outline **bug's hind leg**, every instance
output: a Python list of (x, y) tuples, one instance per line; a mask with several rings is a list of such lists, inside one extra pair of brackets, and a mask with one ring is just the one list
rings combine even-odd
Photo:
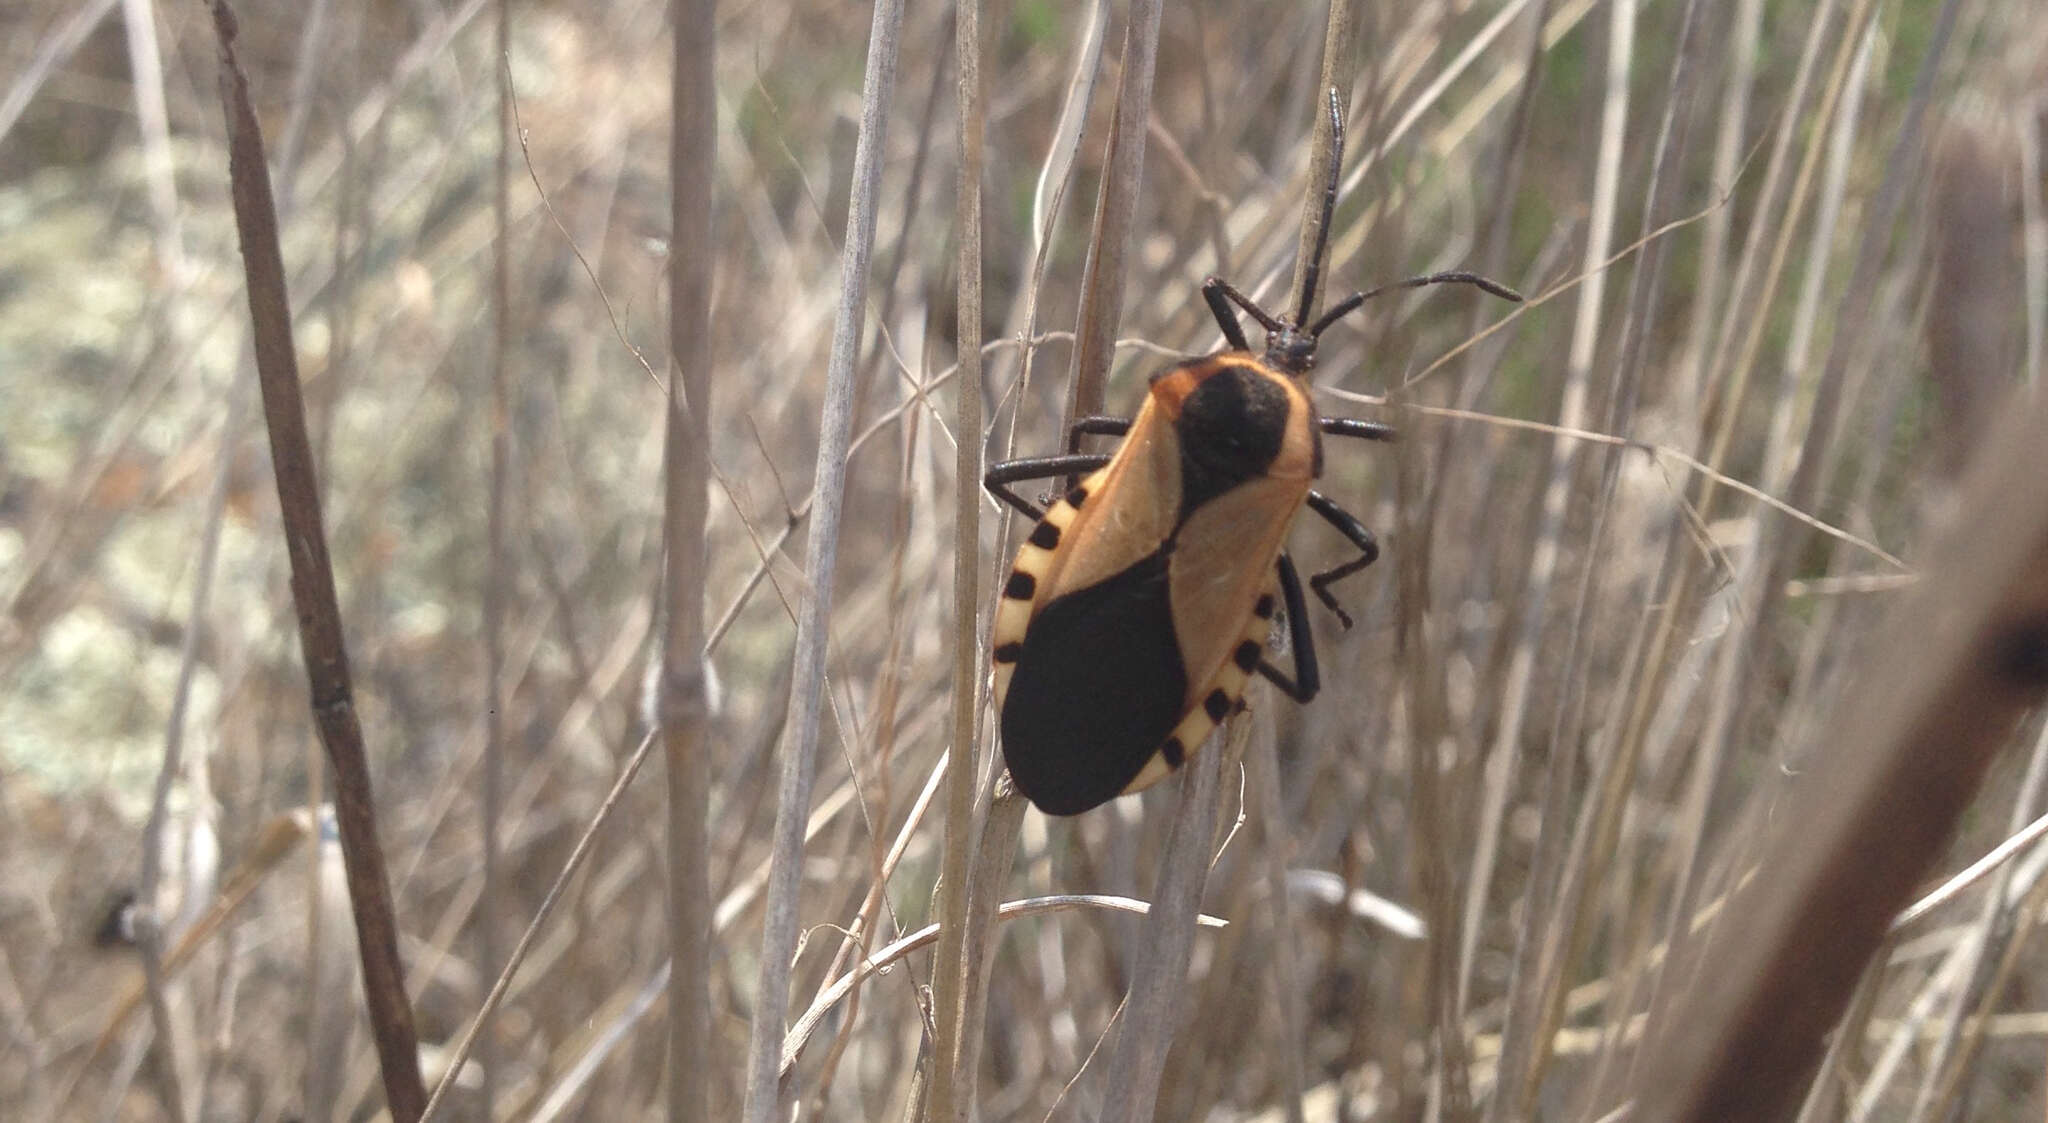
[(1108, 463), (1111, 457), (1106, 454), (1070, 454), (1070, 455), (1024, 458), (999, 463), (990, 467), (984, 477), (984, 487), (993, 496), (1033, 519), (1044, 518), (1045, 511), (1041, 506), (1017, 494), (1006, 485), (1013, 483), (1095, 471)]
[(1284, 601), (1290, 642), (1294, 654), (1295, 673), (1292, 679), (1262, 657), (1256, 668), (1259, 673), (1296, 702), (1307, 704), (1320, 690), (1319, 668), (1299, 577), (1288, 555), (1282, 552), (1277, 562), (1278, 578)]
[(1306, 505), (1334, 527), (1359, 550), (1359, 556), (1310, 577), (1310, 585), (1321, 602), (1338, 617), (1344, 628), (1351, 628), (1354, 622), (1328, 590), (1328, 586), (1371, 565), (1379, 557), (1379, 548), (1375, 536), (1358, 519), (1329, 498), (1315, 491), (1310, 491)]

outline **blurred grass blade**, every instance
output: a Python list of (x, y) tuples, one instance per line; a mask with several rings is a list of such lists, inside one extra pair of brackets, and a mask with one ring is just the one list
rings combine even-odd
[(1938, 555), (1889, 626), (1865, 648), (1870, 668), (1841, 702), (1787, 807), (1768, 788), (1749, 812), (1751, 822), (1770, 824), (1759, 865), (1768, 872), (1729, 902), (1686, 994), (1646, 1054), (1635, 1094), (1641, 1118), (1696, 1120), (1775, 1118), (1795, 1098), (1866, 962), (1935, 860), (2018, 718), (2048, 695), (2048, 480), (2040, 472), (2039, 451), (2048, 445), (2048, 398), (2037, 397), (2012, 412), (1981, 454)]

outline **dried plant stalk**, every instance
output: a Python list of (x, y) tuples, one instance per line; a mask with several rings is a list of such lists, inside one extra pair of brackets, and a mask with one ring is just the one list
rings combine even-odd
[(804, 570), (809, 586), (799, 611), (790, 700), (785, 726), (758, 983), (748, 1054), (744, 1117), (748, 1123), (768, 1123), (781, 1115), (778, 1068), (798, 922), (797, 912), (804, 832), (813, 787), (824, 684), (824, 667), (838, 545), (860, 333), (865, 314), (868, 266), (873, 246), (881, 163), (886, 140), (886, 114), (896, 80), (902, 0), (879, 0), (872, 18), (839, 293), (816, 462), (813, 512)]
[[(1845, 1006), (1862, 970), (1946, 841), (1996, 754), (2008, 744), (2017, 718), (2048, 695), (2048, 487), (2039, 470), (2039, 449), (2048, 446), (2048, 398), (2011, 413), (1966, 484), (1952, 533), (1936, 539), (1944, 550), (1887, 630), (1869, 646), (1875, 665), (1841, 701), (1790, 805), (1775, 808), (1759, 868), (1769, 871), (1732, 898), (1684, 998), (1644, 1059), (1635, 1110), (1643, 1118), (1690, 1120), (1774, 1118), (1802, 1092), (1825, 1035)], [(1766, 790), (1750, 811), (1758, 823), (1782, 795)]]
[(1128, 256), (1135, 237), (1135, 224), (1142, 174), (1161, 16), (1160, 0), (1134, 0), (1129, 9), (1115, 113), (1084, 273), (1066, 415), (1068, 423), (1078, 417), (1100, 413), (1118, 325), (1121, 320)]
[(304, 412), (276, 215), (260, 128), (248, 95), (247, 80), (235, 57), (236, 20), (225, 0), (213, 0), (212, 12), (221, 65), (220, 85), (229, 141), (231, 188), (247, 283), (257, 369), (291, 569), (291, 586), (316, 727), (334, 773), (335, 807), (364, 974), (363, 980), (389, 1110), (396, 1123), (414, 1123), (427, 1098), (418, 1065), (417, 1040), (398, 950), (397, 923), (382, 851), (377, 837), (375, 807), (366, 752), (354, 705), (352, 684)]
[(1141, 932), (1134, 977), (1128, 993), (1123, 1022), (1110, 1058), (1101, 1123), (1131, 1123), (1152, 1119), (1169, 1046), (1174, 1040), (1188, 990), (1187, 977), (1201, 897), (1214, 854), (1212, 843), (1224, 761), (1240, 759), (1251, 723), (1239, 714), (1210, 737), (1208, 747), (1196, 753), (1184, 772), (1150, 911)]
[(956, 389), (956, 415), (953, 661), (951, 727), (946, 776), (946, 813), (938, 904), (941, 927), (933, 971), (935, 1031), (926, 1119), (962, 1123), (970, 1118), (972, 1081), (964, 1070), (978, 1058), (978, 1050), (965, 1034), (968, 983), (978, 975), (966, 958), (969, 892), (969, 860), (976, 835), (974, 821), (980, 694), (985, 669), (978, 644), (983, 384), (980, 345), (982, 336), (981, 181), (983, 166), (983, 130), (980, 67), (980, 3), (964, 0), (955, 9), (961, 159), (956, 188), (959, 373)]
[(704, 600), (709, 559), (705, 533), (710, 483), (708, 419), (712, 395), (711, 302), (715, 250), (711, 231), (717, 122), (714, 80), (715, 0), (679, 0), (673, 13), (674, 65), (672, 84), (669, 382), (665, 446), (664, 603), (668, 622), (663, 637), (660, 712), (666, 767), (668, 807), (669, 937), (667, 1106), (670, 1123), (710, 1119), (712, 909), (707, 831), (711, 762), (709, 695), (705, 649)]

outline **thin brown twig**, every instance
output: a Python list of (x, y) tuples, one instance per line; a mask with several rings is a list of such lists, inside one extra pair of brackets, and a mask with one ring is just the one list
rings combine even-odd
[(363, 981), (389, 1109), (396, 1123), (414, 1123), (425, 1105), (425, 1091), (419, 1073), (417, 1040), (398, 950), (398, 926), (376, 825), (375, 804), (362, 731), (356, 715), (347, 654), (308, 437), (277, 223), (261, 132), (235, 52), (236, 20), (226, 0), (212, 0), (212, 15), (220, 56), (220, 86), (228, 132), (231, 188), (247, 283), (258, 373), (291, 571), (291, 584), (315, 725), (334, 771), (336, 811), (364, 975)]

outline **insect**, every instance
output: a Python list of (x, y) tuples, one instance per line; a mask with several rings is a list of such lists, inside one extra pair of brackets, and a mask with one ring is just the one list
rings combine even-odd
[[(1310, 320), (1338, 189), (1344, 137), (1341, 105), (1334, 89), (1328, 95), (1334, 150), (1321, 203), (1321, 229), (1292, 318), (1275, 318), (1234, 286), (1212, 275), (1200, 288), (1226, 342), (1226, 349), (1157, 371), (1135, 418), (1085, 416), (1072, 425), (1067, 453), (993, 464), (983, 482), (993, 496), (1037, 520), (1004, 583), (993, 626), (994, 685), (1004, 757), (1017, 789), (1048, 814), (1073, 815), (1149, 786), (1178, 767), (1241, 702), (1251, 674), (1259, 673), (1300, 704), (1317, 696), (1320, 678), (1300, 577), (1283, 547), (1289, 527), (1304, 505), (1336, 529), (1358, 553), (1311, 578), (1308, 585), (1347, 629), (1353, 623), (1328, 586), (1369, 566), (1380, 553), (1371, 530), (1312, 485), (1323, 468), (1322, 436), (1391, 441), (1395, 430), (1379, 422), (1319, 415), (1307, 381), (1322, 332), (1373, 296), (1392, 289), (1459, 281), (1518, 302), (1514, 291), (1467, 272), (1438, 273), (1352, 294)], [(1010, 488), (1017, 482), (1086, 473), (1079, 483), (1044, 510)], [(1268, 635), (1283, 605), (1295, 670), (1291, 677), (1265, 659)], [(1123, 437), (1113, 455), (1077, 452), (1084, 434)], [(1252, 350), (1233, 305), (1267, 332), (1263, 352)]]

